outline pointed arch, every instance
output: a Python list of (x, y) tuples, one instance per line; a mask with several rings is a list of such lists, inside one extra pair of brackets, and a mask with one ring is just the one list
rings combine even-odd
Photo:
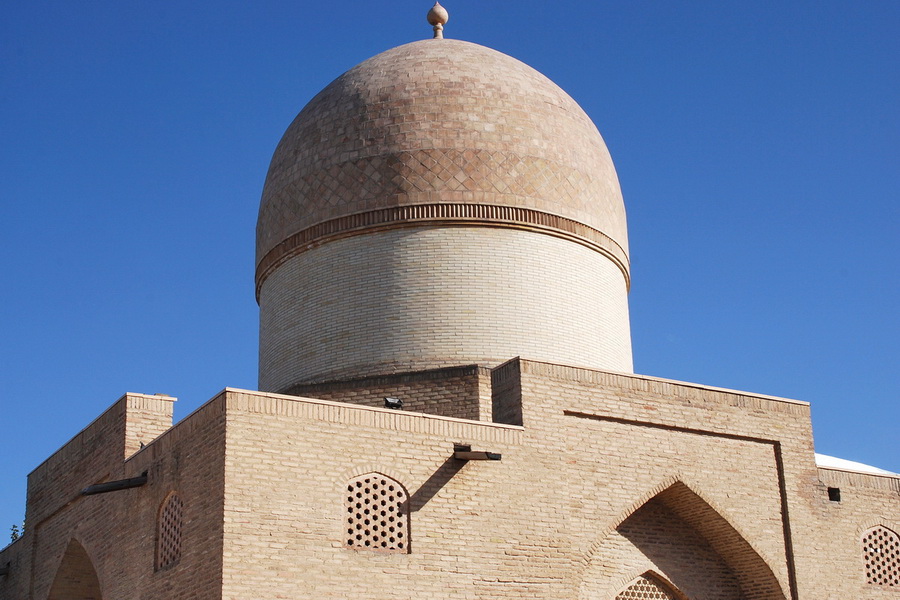
[(50, 589), (48, 600), (70, 600), (74, 598), (81, 600), (102, 600), (101, 588), (95, 568), (86, 550), (74, 537), (69, 543), (64, 553)]
[(748, 599), (773, 599), (784, 600), (787, 596), (769, 564), (761, 555), (731, 523), (703, 497), (682, 482), (677, 482), (657, 496), (665, 505), (701, 535), (713, 549), (735, 573)]
[(615, 600), (688, 600), (688, 598), (683, 594), (672, 584), (659, 574), (652, 571), (647, 571), (630, 582), (626, 588), (622, 590), (615, 596)]
[[(585, 560), (582, 581), (582, 597), (614, 598), (616, 590), (623, 590), (642, 573), (652, 570), (665, 574), (675, 589), (688, 596), (706, 597), (705, 589), (711, 586), (731, 589), (732, 597), (750, 600), (786, 600), (785, 589), (768, 562), (726, 518), (709, 502), (683, 482), (669, 480), (664, 488), (657, 487), (654, 495), (625, 515), (594, 544)], [(610, 584), (598, 583), (602, 572)], [(687, 576), (691, 569), (698, 571), (692, 576)]]

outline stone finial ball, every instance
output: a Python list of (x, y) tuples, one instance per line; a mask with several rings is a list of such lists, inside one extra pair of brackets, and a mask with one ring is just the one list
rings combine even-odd
[(437, 2), (434, 5), (429, 11), (427, 15), (428, 23), (433, 26), (446, 24), (449, 19), (449, 14), (446, 9)]

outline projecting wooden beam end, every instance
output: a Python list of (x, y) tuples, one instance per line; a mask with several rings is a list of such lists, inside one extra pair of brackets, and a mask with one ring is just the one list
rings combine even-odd
[(497, 461), (501, 460), (502, 456), (500, 453), (496, 453), (483, 451), (458, 451), (460, 450), (454, 452), (454, 458), (461, 460), (488, 460)]

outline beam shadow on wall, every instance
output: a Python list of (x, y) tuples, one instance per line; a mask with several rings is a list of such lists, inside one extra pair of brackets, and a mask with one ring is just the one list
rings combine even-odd
[(452, 454), (418, 489), (410, 498), (410, 512), (415, 512), (421, 509), (428, 502), (460, 471), (467, 461), (456, 459)]

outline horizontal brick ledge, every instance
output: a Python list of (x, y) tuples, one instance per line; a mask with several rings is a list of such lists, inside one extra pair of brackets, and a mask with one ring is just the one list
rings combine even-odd
[(881, 478), (897, 480), (900, 480), (900, 474), (887, 472), (881, 473), (869, 471), (855, 470), (851, 468), (846, 468), (827, 466), (816, 465), (817, 469), (821, 471), (826, 471), (866, 477)]
[(256, 296), (258, 301), (262, 284), (271, 272), (284, 261), (307, 250), (327, 242), (353, 235), (396, 228), (427, 225), (508, 227), (538, 232), (572, 240), (605, 255), (615, 263), (625, 278), (626, 286), (630, 288), (630, 268), (627, 253), (618, 243), (601, 231), (572, 219), (528, 208), (495, 205), (436, 203), (383, 208), (335, 218), (314, 225), (292, 235), (277, 245), (260, 260), (256, 270)]
[[(691, 394), (707, 392), (732, 399), (734, 403), (761, 403), (758, 405), (780, 406), (787, 412), (798, 414), (806, 414), (811, 403), (805, 401), (781, 397), (670, 379), (634, 373), (630, 373), (545, 362), (518, 357), (512, 360), (519, 362), (522, 372), (573, 381), (580, 381), (602, 385), (608, 385), (678, 397), (682, 390), (693, 390)], [(658, 386), (659, 391), (651, 392), (647, 386)]]

